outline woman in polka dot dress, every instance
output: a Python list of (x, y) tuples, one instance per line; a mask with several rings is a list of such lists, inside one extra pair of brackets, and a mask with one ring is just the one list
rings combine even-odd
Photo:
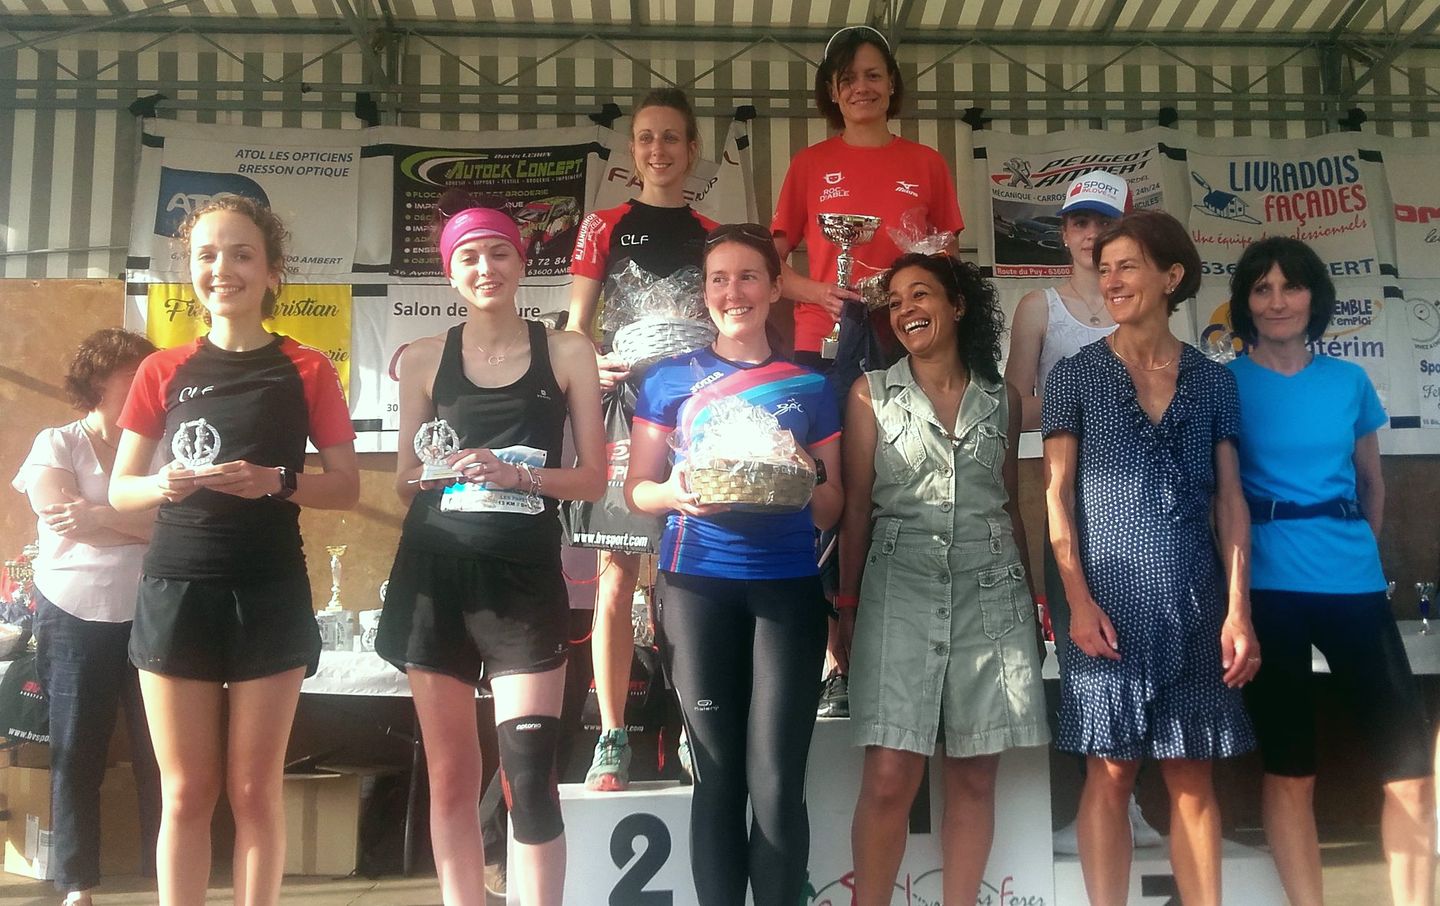
[(1199, 257), (1183, 226), (1167, 213), (1147, 211), (1129, 214), (1095, 240), (1094, 253), (1107, 308), (1119, 327), (1115, 333), (1055, 365), (1042, 409), (1050, 535), (1072, 613), (1062, 697), (1058, 747), (1087, 755), (1088, 769), (1078, 819), (1080, 854), (1089, 901), (1098, 906), (1127, 902), (1131, 855), (1127, 806), (1141, 758), (1157, 759), (1171, 798), (1171, 864), (1185, 904), (1219, 904), (1221, 851), (1219, 811), (1211, 780), (1212, 759), (1244, 753), (1255, 746), (1239, 690), (1259, 670), (1259, 651), (1250, 622), (1248, 595), (1248, 515), (1237, 472), (1238, 400), (1233, 376), (1169, 333), (1168, 316), (1199, 287)]

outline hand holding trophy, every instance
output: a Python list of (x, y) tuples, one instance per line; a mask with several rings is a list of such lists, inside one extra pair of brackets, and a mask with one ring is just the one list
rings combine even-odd
[[(851, 276), (854, 258), (852, 252), (853, 248), (871, 241), (882, 222), (880, 217), (870, 215), (834, 213), (821, 213), (816, 216), (826, 238), (841, 248), (837, 260), (836, 283), (847, 289), (852, 289)], [(838, 353), (839, 343), (839, 323), (838, 318), (831, 334), (822, 340), (821, 356), (826, 359), (834, 359)]]

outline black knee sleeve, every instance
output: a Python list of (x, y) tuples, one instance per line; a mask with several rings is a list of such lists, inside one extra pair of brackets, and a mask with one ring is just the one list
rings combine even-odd
[(516, 842), (527, 844), (541, 844), (559, 837), (564, 828), (559, 802), (556, 760), (560, 723), (558, 718), (547, 716), (527, 716), (500, 723), (497, 729), (503, 789)]

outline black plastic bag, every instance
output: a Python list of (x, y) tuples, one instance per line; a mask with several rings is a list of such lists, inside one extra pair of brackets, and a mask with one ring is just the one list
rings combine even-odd
[(0, 736), (12, 743), (27, 742), (48, 743), (50, 739), (48, 698), (39, 679), (35, 652), (26, 652), (12, 662), (0, 683)]
[(627, 381), (605, 396), (603, 403), (603, 418), (606, 435), (607, 483), (604, 494), (598, 502), (567, 501), (562, 510), (567, 543), (571, 546), (637, 553), (657, 553), (663, 524), (659, 517), (630, 511), (624, 498), (623, 486), (628, 473), (631, 427), (636, 397), (634, 389)]

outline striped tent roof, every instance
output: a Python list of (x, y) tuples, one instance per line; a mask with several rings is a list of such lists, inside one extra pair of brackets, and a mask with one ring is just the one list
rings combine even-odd
[(1378, 39), (1397, 37), (1413, 42), (1430, 40), (1440, 17), (1440, 0), (1016, 0), (734, 0), (733, 4), (698, 3), (691, 0), (420, 0), (5, 0), (0, 25), (16, 33), (36, 29), (139, 27), (141, 20), (197, 20), (224, 29), (344, 30), (358, 19), (399, 27), (481, 35), (499, 25), (544, 30), (576, 26), (617, 27), (643, 39), (646, 29), (673, 36), (686, 29), (722, 29), (732, 33), (804, 35), (866, 21), (914, 41), (954, 40), (957, 32), (1065, 32), (1069, 41), (1127, 33), (1192, 38), (1208, 34), (1254, 39), (1257, 44), (1284, 34)]

